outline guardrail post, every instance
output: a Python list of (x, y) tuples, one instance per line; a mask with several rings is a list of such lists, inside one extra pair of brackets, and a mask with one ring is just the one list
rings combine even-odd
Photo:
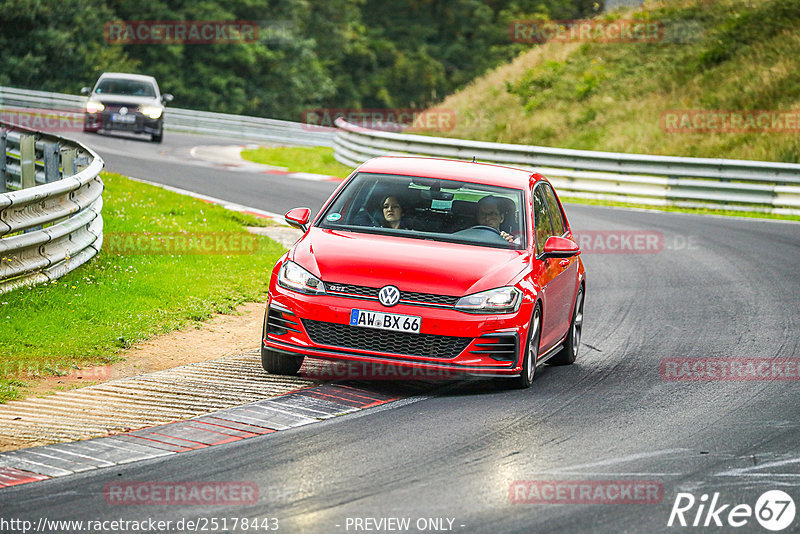
[(20, 176), (21, 190), (35, 186), (35, 137), (32, 135), (20, 135)]
[(77, 173), (76, 167), (75, 160), (77, 156), (77, 149), (72, 149), (66, 148), (61, 150), (61, 166), (63, 173), (63, 177), (71, 176)]
[(4, 129), (0, 133), (0, 194), (8, 191), (6, 180), (6, 163), (7, 159), (6, 148), (6, 139), (7, 133)]
[(49, 183), (60, 180), (59, 163), (59, 147), (58, 143), (44, 143), (43, 157), (45, 177), (45, 182)]
[(82, 171), (88, 167), (90, 160), (87, 155), (78, 153), (74, 160), (74, 173), (76, 174)]

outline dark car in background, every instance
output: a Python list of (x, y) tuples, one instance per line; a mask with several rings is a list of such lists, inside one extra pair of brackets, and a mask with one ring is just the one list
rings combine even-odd
[(119, 131), (150, 135), (153, 142), (161, 143), (163, 139), (164, 106), (173, 99), (172, 94), (161, 94), (156, 80), (151, 76), (123, 73), (103, 73), (93, 88), (83, 87), (80, 93), (89, 95), (85, 110), (84, 131), (88, 132), (109, 131)]

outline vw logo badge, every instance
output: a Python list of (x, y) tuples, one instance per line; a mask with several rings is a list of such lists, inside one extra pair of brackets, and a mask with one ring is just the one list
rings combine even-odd
[(121, 107), (119, 111), (120, 115), (126, 115), (128, 112), (128, 108), (126, 107)]
[(400, 297), (400, 292), (398, 288), (392, 285), (387, 285), (380, 290), (378, 296), (379, 296), (379, 300), (384, 306), (389, 307), (396, 305), (399, 301)]

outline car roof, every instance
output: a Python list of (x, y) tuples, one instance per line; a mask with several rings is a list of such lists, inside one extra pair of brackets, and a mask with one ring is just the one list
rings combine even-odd
[(541, 175), (528, 170), (491, 164), (446, 159), (421, 157), (389, 156), (382, 156), (367, 161), (358, 168), (359, 172), (364, 172), (446, 179), (520, 189), (527, 189), (532, 179), (537, 181), (545, 178)]
[(101, 75), (99, 79), (109, 78), (122, 79), (133, 80), (146, 81), (151, 82), (157, 85), (156, 79), (152, 76), (128, 73), (106, 72)]

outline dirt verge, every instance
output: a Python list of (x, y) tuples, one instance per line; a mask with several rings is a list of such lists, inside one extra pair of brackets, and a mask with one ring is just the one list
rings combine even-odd
[(219, 314), (195, 328), (191, 326), (159, 336), (134, 346), (119, 355), (123, 360), (109, 365), (84, 368), (63, 376), (47, 377), (35, 380), (30, 387), (22, 388), (20, 398), (48, 395), (53, 392), (62, 391), (171, 368), (181, 365), (220, 358), (224, 356), (241, 353), (258, 348), (265, 306), (263, 302), (244, 303), (229, 314)]

